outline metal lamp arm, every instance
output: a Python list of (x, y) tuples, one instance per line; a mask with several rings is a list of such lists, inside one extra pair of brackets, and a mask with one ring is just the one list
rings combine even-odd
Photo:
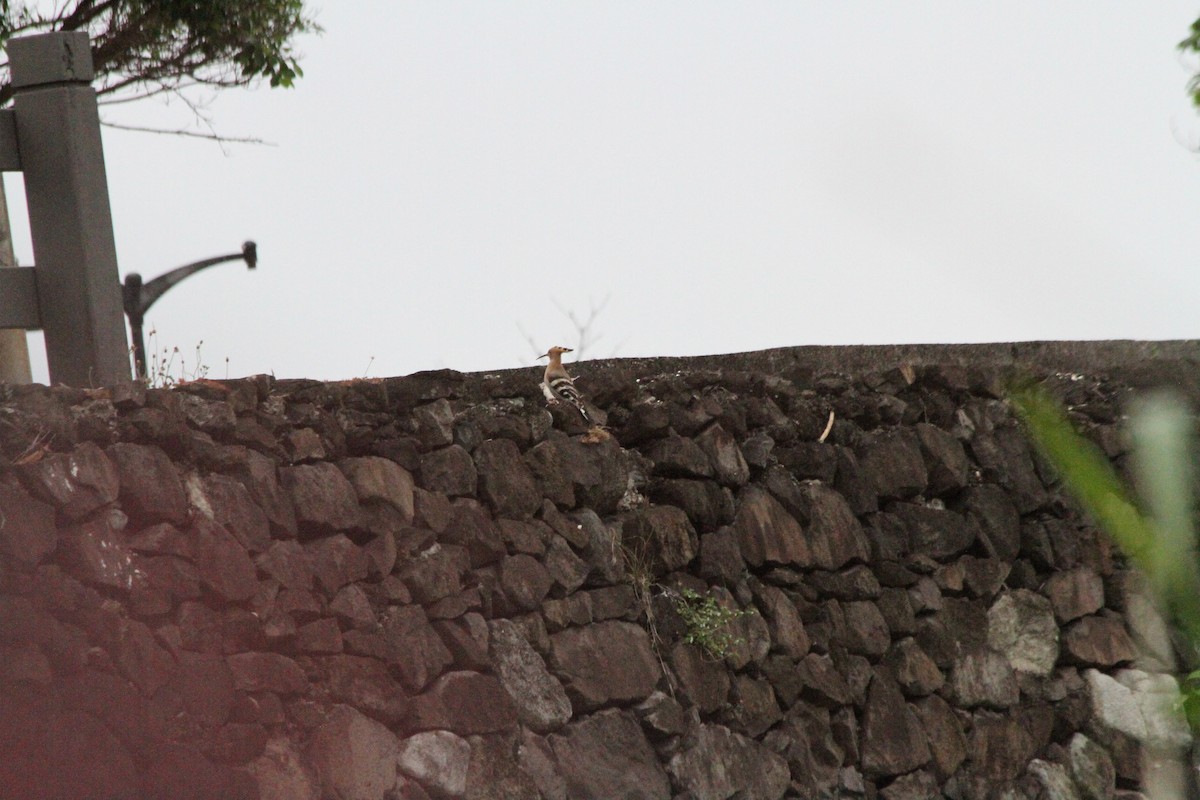
[(153, 304), (169, 289), (196, 272), (221, 263), (238, 260), (245, 260), (249, 268), (255, 268), (257, 260), (255, 242), (245, 242), (242, 252), (209, 258), (174, 269), (147, 282), (142, 285), (137, 309), (143, 316)]

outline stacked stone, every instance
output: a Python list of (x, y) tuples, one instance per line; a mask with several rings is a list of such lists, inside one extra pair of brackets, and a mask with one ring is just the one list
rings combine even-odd
[[(34, 387), (11, 390), (0, 408), (0, 556), (0, 797), (531, 798), (1069, 798), (1112, 800), (1140, 785), (1140, 748), (1179, 753), (1191, 746), (1190, 735), (1155, 704), (1171, 681), (1172, 647), (1165, 628), (1107, 542), (1065, 502), (1054, 475), (1034, 457), (998, 393), (996, 372), (931, 366), (863, 376), (763, 375), (716, 369), (637, 378), (615, 369), (582, 374), (580, 385), (606, 416), (609, 433), (589, 431), (570, 409), (544, 409), (532, 373), (468, 376), (448, 372), (339, 384), (252, 379), (114, 394)], [(1118, 424), (1124, 386), (1075, 376), (1050, 377), (1079, 420), (1118, 465), (1126, 455)], [(729, 646), (716, 654), (694, 642), (675, 599), (688, 588), (736, 612)]]

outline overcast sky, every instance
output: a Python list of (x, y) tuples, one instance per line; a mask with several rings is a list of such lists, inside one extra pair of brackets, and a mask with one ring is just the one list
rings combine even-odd
[[(210, 378), (254, 374), (325, 379), (392, 376), (441, 366), (468, 371), (524, 365), (552, 344), (576, 345), (579, 335), (565, 311), (582, 318), (601, 305), (587, 357), (713, 354), (792, 345), (1126, 338), (1200, 338), (1200, 121), (1184, 94), (1190, 68), (1174, 49), (1199, 12), (1194, 2), (1062, 1), (928, 2), (420, 2), (328, 0), (312, 9), (325, 33), (299, 41), (305, 75), (293, 90), (236, 91), (217, 96), (207, 108), (220, 134), (264, 138), (274, 146), (230, 145), (106, 129), (104, 141), (120, 269), (150, 278), (182, 264), (259, 242), (259, 269), (228, 263), (197, 275), (164, 296), (147, 315), (161, 349), (179, 347), (192, 371), (198, 342)], [(186, 107), (151, 100), (103, 110), (114, 122), (169, 127), (190, 122)], [(20, 263), (33, 263), (18, 175), (7, 177)], [(46, 381), (44, 353), (34, 344), (35, 380)]]

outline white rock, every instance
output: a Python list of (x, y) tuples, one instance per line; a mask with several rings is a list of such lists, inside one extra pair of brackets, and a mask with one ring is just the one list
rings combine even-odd
[(1168, 626), (1152, 600), (1140, 592), (1131, 592), (1126, 599), (1126, 609), (1125, 616), (1131, 631), (1142, 652), (1141, 659), (1150, 658), (1165, 670), (1173, 670), (1178, 667)]
[(543, 659), (521, 634), (518, 628), (508, 620), (499, 619), (488, 622), (490, 653), (501, 684), (514, 701), (520, 721), (539, 734), (555, 731), (571, 719), (572, 705), (562, 685), (548, 670)]
[(1175, 708), (1180, 697), (1178, 684), (1174, 676), (1132, 669), (1117, 672), (1116, 681), (1130, 689), (1138, 703), (1146, 724), (1147, 733), (1144, 741), (1148, 744), (1169, 749), (1184, 749), (1192, 743), (1192, 732), (1182, 714)]
[(463, 738), (449, 731), (435, 730), (415, 734), (402, 741), (397, 748), (396, 763), (400, 771), (442, 796), (457, 798), (465, 795), (468, 769), (470, 762), (470, 744)]
[(1081, 800), (1079, 795), (1065, 768), (1057, 764), (1039, 759), (1035, 759), (1028, 765), (1028, 771), (1037, 778), (1043, 789), (1042, 797), (1046, 800)]
[(1109, 676), (1102, 673), (1095, 669), (1088, 669), (1083, 674), (1091, 699), (1092, 709), (1100, 725), (1126, 735), (1143, 742), (1147, 735), (1146, 723), (1139, 702), (1130, 689)]
[(1059, 629), (1049, 600), (1029, 590), (1017, 589), (1000, 596), (988, 611), (988, 642), (991, 647), (1005, 656), (1015, 671), (1046, 677), (1051, 674), (1058, 659), (1059, 651)]

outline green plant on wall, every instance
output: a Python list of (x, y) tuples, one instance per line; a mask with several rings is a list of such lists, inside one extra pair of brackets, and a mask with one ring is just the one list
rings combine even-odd
[(685, 643), (700, 647), (706, 657), (716, 660), (724, 659), (743, 641), (730, 626), (736, 619), (751, 612), (726, 608), (711, 594), (701, 594), (690, 588), (676, 590), (655, 581), (656, 570), (655, 558), (650, 549), (650, 540), (636, 537), (630, 540), (613, 539), (614, 558), (619, 557), (624, 566), (626, 576), (642, 609), (653, 646), (662, 660), (661, 641), (653, 601), (656, 596), (665, 596), (684, 623), (686, 631), (683, 637)]
[[(1099, 448), (1075, 431), (1062, 407), (1044, 390), (1032, 383), (1012, 387), (1009, 397), (1035, 444), (1063, 479), (1072, 494), (1133, 563), (1145, 573), (1157, 604), (1182, 634), (1190, 651), (1183, 654), (1190, 670), (1200, 663), (1200, 561), (1197, 557), (1193, 514), (1192, 419), (1184, 403), (1172, 395), (1159, 395), (1146, 399), (1130, 418), (1130, 431), (1133, 439), (1135, 473), (1144, 506), (1140, 507)], [(1183, 677), (1179, 704), (1193, 730), (1200, 733), (1200, 669)]]
[(676, 611), (684, 621), (686, 630), (683, 641), (701, 648), (707, 656), (715, 660), (723, 659), (731, 653), (732, 649), (745, 642), (732, 629), (732, 623), (738, 618), (745, 615), (747, 611), (730, 609), (722, 605), (710, 594), (702, 595), (688, 587), (676, 592), (668, 592)]

